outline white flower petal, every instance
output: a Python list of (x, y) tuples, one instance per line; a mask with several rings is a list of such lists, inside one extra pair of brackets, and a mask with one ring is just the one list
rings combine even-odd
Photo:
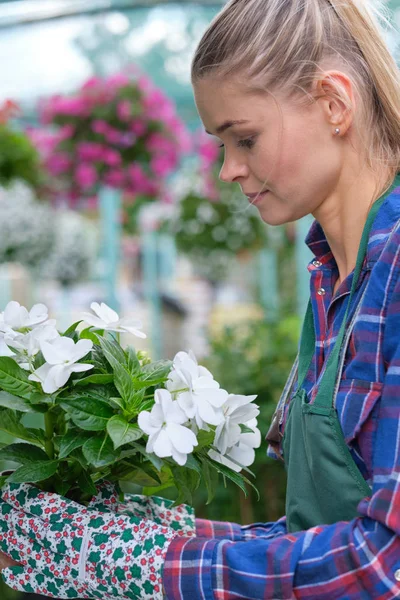
[(51, 368), (49, 375), (57, 386), (57, 390), (66, 384), (72, 373), (71, 367), (68, 365), (56, 365)]
[(156, 441), (155, 439), (153, 450), (155, 454), (161, 458), (171, 456), (172, 454), (172, 445), (170, 440), (165, 430), (166, 429), (161, 429), (158, 435)]
[(99, 317), (101, 319), (105, 322), (109, 324), (111, 323), (115, 323), (119, 321), (119, 315), (111, 308), (103, 302), (102, 302), (100, 306), (97, 302), (93, 302), (90, 307)]
[(254, 461), (255, 457), (255, 453), (254, 449), (244, 444), (240, 443), (231, 448), (229, 452), (228, 452), (226, 456), (231, 458), (235, 460), (245, 467), (250, 466)]
[(93, 327), (95, 327), (99, 329), (104, 329), (107, 327), (107, 323), (95, 316), (89, 313), (83, 313), (82, 315), (82, 319), (88, 324)]
[(178, 451), (173, 447), (172, 448), (172, 457), (180, 466), (184, 466), (186, 464), (187, 460), (187, 454), (181, 453)]
[(50, 342), (44, 340), (40, 341), (40, 347), (43, 355), (46, 361), (50, 364), (54, 365), (63, 363), (71, 358), (73, 354), (75, 344), (71, 338), (61, 336)]
[(33, 372), (28, 378), (29, 380), (37, 382), (42, 383), (44, 382), (52, 366), (46, 363), (45, 363)]
[(249, 404), (238, 408), (231, 413), (231, 418), (234, 422), (239, 424), (244, 423), (252, 419), (257, 417), (259, 415), (260, 411), (258, 407), (252, 404)]
[(197, 439), (194, 433), (189, 429), (178, 424), (174, 423), (168, 423), (165, 429), (168, 436), (174, 448), (179, 452), (187, 454), (192, 452), (195, 445), (197, 445)]
[(94, 368), (94, 366), (89, 364), (81, 363), (77, 363), (75, 364), (69, 365), (71, 372), (84, 372)]
[(182, 392), (178, 394), (177, 401), (182, 410), (183, 410), (188, 418), (193, 418), (195, 414), (196, 410), (196, 406), (193, 400), (193, 396), (191, 392)]
[(208, 402), (201, 402), (197, 404), (197, 411), (196, 415), (199, 415), (202, 420), (209, 424), (213, 425), (217, 425), (223, 420), (223, 416), (222, 412), (218, 413)]
[(85, 339), (80, 339), (74, 346), (73, 354), (72, 355), (70, 361), (71, 359), (74, 363), (75, 362), (86, 356), (92, 349), (93, 347), (93, 343), (91, 340)]
[(182, 410), (177, 401), (172, 401), (167, 410), (168, 411), (164, 411), (165, 418), (167, 422), (172, 422), (177, 424), (181, 424), (185, 423), (188, 419), (186, 413)]
[(233, 470), (237, 472), (241, 472), (242, 468), (234, 463), (224, 456), (218, 453), (211, 449), (208, 452), (208, 454), (213, 460), (229, 467)]
[(150, 418), (151, 416), (149, 411), (143, 411), (139, 413), (138, 418), (138, 425), (142, 431), (149, 435), (151, 435), (154, 431), (154, 427), (151, 423), (151, 419)]
[(142, 339), (146, 339), (147, 337), (147, 335), (143, 332), (133, 327), (123, 326), (121, 326), (121, 330), (126, 331), (131, 334)]
[[(200, 376), (202, 377), (197, 377), (193, 383), (194, 389), (218, 389), (220, 388), (220, 384), (216, 381), (215, 380), (205, 376)], [(226, 391), (226, 396), (228, 396), (228, 394)]]

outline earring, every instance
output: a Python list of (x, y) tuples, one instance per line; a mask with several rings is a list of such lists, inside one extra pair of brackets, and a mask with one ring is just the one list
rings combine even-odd
[(337, 136), (340, 132), (340, 129), (338, 128), (335, 129), (335, 133)]

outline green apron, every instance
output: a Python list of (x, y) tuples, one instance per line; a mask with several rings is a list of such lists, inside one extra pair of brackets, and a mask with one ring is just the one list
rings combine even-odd
[[(384, 200), (400, 182), (398, 176), (390, 190), (372, 205), (363, 231), (351, 288), (343, 321), (333, 349), (326, 364), (314, 402), (310, 405), (306, 392), (302, 387), (313, 358), (315, 347), (315, 333), (311, 301), (309, 302), (302, 329), (298, 361), (298, 384), (296, 393), (290, 403), (287, 420), (282, 441), (283, 453), (287, 475), (286, 516), (288, 532), (305, 530), (320, 524), (330, 524), (343, 520), (347, 521), (357, 517), (357, 505), (365, 497), (370, 496), (372, 492), (353, 459), (345, 441), (335, 406), (334, 399), (339, 381), (337, 376), (341, 349), (348, 328), (347, 321), (348, 314), (366, 253), (370, 230), (377, 213)], [(292, 381), (297, 365), (296, 363), (291, 375)], [(276, 432), (277, 424), (275, 419), (274, 428)]]

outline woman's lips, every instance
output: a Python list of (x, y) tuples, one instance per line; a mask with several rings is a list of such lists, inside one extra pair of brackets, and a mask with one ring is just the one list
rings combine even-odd
[(248, 198), (250, 203), (254, 205), (258, 205), (269, 192), (269, 190), (256, 194), (246, 194)]

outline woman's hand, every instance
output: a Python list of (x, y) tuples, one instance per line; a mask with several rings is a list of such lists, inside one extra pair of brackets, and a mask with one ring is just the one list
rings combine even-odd
[(1, 490), (0, 511), (0, 531), (4, 531), (1, 548), (8, 554), (17, 552), (23, 566), (15, 566), (4, 569), (2, 575), (7, 584), (17, 590), (34, 592), (57, 598), (106, 598), (114, 600), (126, 598), (146, 600), (161, 600), (163, 596), (161, 574), (165, 555), (170, 542), (178, 534), (171, 528), (159, 525), (150, 520), (87, 508), (56, 494), (47, 493), (25, 484), (8, 484)]
[(98, 492), (91, 500), (89, 504), (89, 508), (94, 508), (98, 510), (107, 512), (110, 511), (118, 513), (151, 520), (160, 525), (172, 528), (179, 536), (190, 536), (196, 533), (195, 513), (194, 508), (186, 504), (182, 504), (172, 507), (174, 501), (156, 496), (148, 496), (137, 494), (124, 494), (124, 501), (119, 501), (118, 494), (113, 484), (107, 481), (103, 481), (96, 485)]
[(15, 566), (17, 566), (21, 563), (18, 563), (13, 560), (6, 555), (1, 552), (0, 553), (0, 571), (7, 568)]

